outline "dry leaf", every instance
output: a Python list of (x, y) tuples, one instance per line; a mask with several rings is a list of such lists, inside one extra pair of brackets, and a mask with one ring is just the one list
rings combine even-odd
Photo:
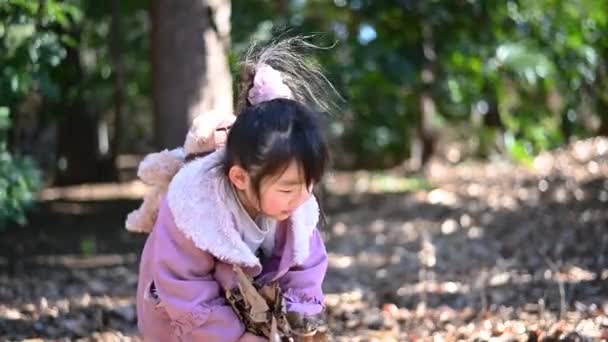
[[(319, 342), (327, 341), (326, 326), (324, 321), (318, 316), (309, 317), (289, 312), (289, 320), (284, 308), (282, 293), (278, 283), (274, 282), (260, 286), (254, 283), (237, 265), (234, 268), (238, 281), (236, 289), (226, 291), (226, 298), (238, 316), (245, 325), (247, 330), (256, 335), (267, 337), (270, 342), (302, 342), (306, 341)], [(316, 328), (325, 326), (325, 330)], [(292, 322), (296, 328), (292, 330)]]
[(249, 312), (250, 316), (253, 321), (257, 323), (268, 322), (268, 314), (269, 308), (265, 300), (258, 292), (249, 279), (245, 274), (240, 267), (236, 266), (235, 265), (234, 269), (237, 275), (238, 281), (239, 281), (238, 286), (242, 293), (246, 302), (250, 306)]
[(281, 338), (279, 334), (277, 323), (277, 321), (275, 317), (272, 317), (271, 327), (269, 339), (269, 342), (281, 342)]

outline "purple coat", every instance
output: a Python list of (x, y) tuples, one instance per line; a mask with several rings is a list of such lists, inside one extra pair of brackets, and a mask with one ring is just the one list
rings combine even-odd
[(315, 314), (323, 311), (323, 295), (321, 286), (327, 269), (327, 256), (323, 241), (316, 227), (319, 212), (314, 197), (297, 210), (290, 219), (275, 223), (274, 243), (268, 257), (259, 260), (240, 240), (236, 231), (240, 218), (225, 205), (228, 194), (219, 174), (213, 174), (209, 157), (200, 162), (196, 161), (187, 165), (176, 175), (169, 188), (167, 196), (161, 200), (157, 221), (153, 230), (146, 242), (141, 259), (137, 296), (138, 327), (145, 341), (237, 341), (244, 332), (244, 327), (224, 298), (224, 290), (236, 286), (236, 278), (231, 265), (238, 264), (247, 273), (263, 282), (278, 281), (284, 293), (288, 310), (308, 314)]

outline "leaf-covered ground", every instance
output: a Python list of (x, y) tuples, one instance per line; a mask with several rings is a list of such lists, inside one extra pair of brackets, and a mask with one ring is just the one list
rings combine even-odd
[[(322, 200), (328, 217), (325, 235), (330, 256), (330, 269), (325, 282), (327, 308), (334, 337), (338, 341), (451, 341), (455, 340), (502, 341), (588, 341), (608, 338), (608, 140), (598, 138), (577, 142), (564, 149), (537, 158), (533, 169), (514, 166), (505, 162), (469, 163), (453, 166), (440, 162), (430, 164), (426, 189), (406, 191), (411, 182), (389, 174), (337, 173), (328, 178), (329, 191)], [(141, 194), (136, 185), (115, 187), (82, 187), (62, 192), (47, 192), (47, 199), (34, 212), (29, 227), (11, 229), (1, 235), (0, 247), (0, 340), (59, 341), (139, 341), (135, 324), (134, 296), (137, 280), (137, 260), (145, 237), (129, 234), (121, 228), (124, 215), (139, 203), (131, 197)]]

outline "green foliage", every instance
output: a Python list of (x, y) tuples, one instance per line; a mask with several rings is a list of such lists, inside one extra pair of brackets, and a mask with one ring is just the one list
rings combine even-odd
[(0, 15), (3, 19), (0, 23), (0, 64), (0, 155), (0, 227), (4, 227), (8, 222), (25, 223), (25, 210), (33, 204), (35, 194), (41, 187), (41, 175), (31, 159), (25, 156), (16, 155), (9, 150), (11, 115), (28, 114), (21, 106), (27, 96), (37, 93), (49, 99), (57, 99), (61, 90), (51, 74), (66, 56), (65, 46), (71, 43), (71, 38), (61, 32), (80, 19), (81, 15), (79, 8), (69, 3), (51, 0), (40, 2), (18, 0), (0, 1)]
[(73, 41), (73, 38), (61, 32), (71, 25), (73, 21), (81, 20), (81, 12), (78, 7), (68, 3), (52, 0), (41, 2), (11, 0), (0, 1), (0, 17), (4, 18), (0, 24), (0, 48), (3, 52), (0, 56), (0, 89), (3, 104), (14, 109), (26, 95), (33, 91), (37, 91), (50, 98), (57, 98), (60, 90), (51, 77), (52, 70), (58, 66), (65, 57), (66, 53), (65, 46)]
[(97, 245), (96, 241), (94, 237), (84, 237), (80, 242), (80, 250), (83, 255), (93, 255), (97, 250)]
[[(232, 48), (230, 60), (234, 73), (237, 58), (253, 39), (267, 39), (289, 27), (293, 33), (327, 32), (315, 42), (325, 45), (337, 44), (329, 53), (320, 53), (317, 58), (346, 100), (342, 114), (331, 123), (331, 131), (358, 167), (379, 167), (397, 164), (407, 157), (420, 118), (422, 93), (428, 94), (435, 105), (434, 126), (444, 131), (462, 129), (456, 136), (469, 139), (483, 158), (499, 151), (527, 164), (540, 151), (560, 146), (572, 136), (586, 136), (601, 133), (601, 127), (608, 127), (608, 71), (605, 61), (608, 51), (608, 0), (454, 1), (285, 0), (279, 1), (261, 0), (257, 1), (232, 1)], [(104, 121), (109, 128), (109, 138), (113, 138), (113, 110), (116, 71), (112, 55), (112, 2), (72, 0), (0, 0), (0, 106), (7, 108), (15, 123), (24, 114), (22, 105), (31, 94), (40, 95), (45, 105), (34, 114), (44, 122), (55, 122), (64, 117), (68, 108), (82, 108), (82, 114), (94, 117), (93, 122)], [(144, 152), (152, 137), (150, 45), (149, 0), (129, 0), (121, 2), (121, 61), (124, 68), (124, 116), (129, 122), (123, 125), (121, 142), (123, 151)], [(6, 150), (14, 149), (6, 133), (0, 140)], [(10, 131), (7, 115), (5, 121), (0, 115), (0, 127)]]
[[(420, 97), (423, 90), (429, 91), (436, 105), (438, 117), (436, 123), (445, 129), (468, 126), (470, 139), (474, 139), (484, 155), (502, 150), (518, 161), (529, 161), (537, 153), (563, 144), (571, 135), (586, 136), (598, 133), (597, 127), (588, 126), (589, 116), (608, 121), (608, 74), (604, 60), (608, 50), (608, 0), (474, 1), (402, 1), (392, 2), (349, 0), (331, 1), (288, 1), (287, 12), (279, 12), (273, 1), (261, 1), (257, 10), (243, 2), (234, 2), (234, 46), (240, 46), (249, 39), (266, 36), (273, 30), (285, 25), (292, 27), (293, 32), (329, 32), (326, 41), (337, 41), (331, 53), (320, 55), (320, 60), (347, 99), (345, 115), (336, 121), (347, 122), (338, 130), (350, 151), (363, 162), (373, 156), (372, 164), (381, 165), (383, 160), (405, 158), (420, 111)], [(486, 111), (478, 111), (489, 104), (497, 108), (498, 116), (492, 126), (487, 126)], [(433, 74), (430, 84), (424, 81), (423, 69), (430, 66)], [(498, 135), (503, 142), (488, 147), (483, 144), (497, 140), (489, 137)]]
[(35, 193), (41, 188), (40, 175), (30, 158), (17, 156), (13, 156), (6, 150), (6, 146), (3, 143), (0, 147), (0, 228), (4, 227), (7, 222), (11, 221), (22, 225), (25, 224), (25, 211), (33, 204)]
[[(38, 115), (55, 120), (66, 115), (58, 110), (78, 101), (87, 103), (87, 112), (96, 115), (109, 110), (113, 106), (114, 86), (112, 77), (114, 72), (110, 54), (110, 37), (111, 13), (110, 2), (96, 2), (47, 0), (40, 2), (17, 0), (0, 0), (0, 51), (0, 84), (1, 104), (10, 108), (13, 115), (21, 115), (17, 108), (28, 94), (39, 93), (48, 104)], [(120, 39), (122, 61), (125, 71), (125, 95), (126, 113), (131, 114), (134, 122), (126, 127), (128, 135), (140, 138), (143, 132), (151, 129), (141, 126), (151, 126), (149, 115), (142, 118), (139, 112), (150, 113), (149, 99), (151, 80), (149, 53), (149, 20), (147, 9), (149, 2), (142, 0), (121, 1), (120, 19), (122, 28)], [(64, 106), (53, 106), (60, 103)]]
[(121, 28), (120, 37), (112, 37), (112, 13), (111, 2), (86, 1), (80, 5), (85, 19), (79, 26), (80, 33), (79, 37), (78, 52), (81, 56), (81, 82), (73, 87), (73, 92), (86, 104), (87, 110), (99, 120), (107, 123), (110, 128), (110, 138), (113, 138), (113, 109), (116, 86), (114, 64), (111, 43), (114, 38), (118, 40), (120, 59), (124, 73), (123, 125), (122, 126), (120, 151), (141, 150), (151, 144), (153, 121), (151, 98), (152, 74), (150, 56), (150, 23), (148, 10), (149, 1), (139, 0), (120, 1), (119, 23)]
[(35, 193), (39, 190), (41, 183), (39, 173), (29, 158), (18, 156), (14, 156), (7, 150), (5, 140), (5, 132), (10, 126), (9, 111), (7, 107), (0, 107), (0, 230), (9, 222), (15, 222), (22, 225), (25, 224), (25, 210), (33, 204)]

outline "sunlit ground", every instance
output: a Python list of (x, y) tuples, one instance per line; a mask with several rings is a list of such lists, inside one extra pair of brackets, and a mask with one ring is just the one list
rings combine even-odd
[[(570, 148), (537, 158), (534, 169), (514, 166), (504, 162), (462, 164), (458, 166), (437, 162), (431, 165), (427, 178), (398, 176), (395, 172), (366, 173), (334, 173), (328, 177), (327, 192), (321, 200), (330, 220), (323, 232), (328, 246), (330, 268), (325, 283), (326, 305), (333, 334), (337, 341), (482, 340), (597, 340), (608, 337), (608, 210), (608, 143), (600, 138), (577, 143)], [(138, 205), (137, 198), (146, 192), (140, 183), (127, 183), (48, 189), (42, 195), (44, 201), (33, 217), (31, 227), (9, 230), (1, 240), (0, 277), (0, 337), (10, 340), (61, 340), (110, 341), (137, 340), (134, 297), (137, 281), (137, 259), (145, 236), (129, 234), (121, 228), (125, 213)]]

